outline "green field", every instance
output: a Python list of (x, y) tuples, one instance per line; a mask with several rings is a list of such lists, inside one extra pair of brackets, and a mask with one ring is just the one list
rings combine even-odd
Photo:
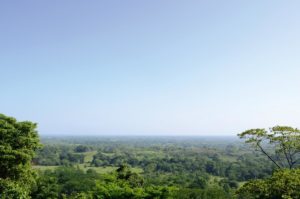
[(54, 170), (60, 166), (48, 166), (38, 165), (34, 165), (33, 168), (39, 170), (43, 171), (48, 170)]
[(93, 159), (93, 156), (97, 154), (97, 151), (88, 151), (90, 152), (77, 153), (80, 154), (84, 154), (85, 155), (84, 162), (87, 163), (91, 163)]
[[(75, 167), (79, 166), (78, 167), (83, 170), (86, 171), (89, 169), (93, 169), (94, 170), (98, 173), (102, 174), (106, 173), (110, 173), (116, 170), (118, 167), (113, 166), (95, 167), (90, 166), (91, 161), (92, 163), (93, 157), (97, 152), (98, 151), (90, 151), (88, 152), (80, 153), (85, 155), (83, 164), (79, 164), (75, 165)], [(33, 168), (42, 171), (48, 170), (52, 170), (52, 171), (59, 167), (60, 166), (48, 166), (38, 165), (34, 165)], [(143, 173), (143, 169), (141, 168), (131, 168), (132, 171), (136, 173)]]
[[(92, 169), (96, 171), (98, 173), (102, 174), (106, 173), (110, 173), (119, 168), (117, 167), (112, 166), (100, 167), (94, 167), (86, 166), (83, 164), (77, 164), (79, 165), (75, 165), (75, 167), (77, 166), (81, 169), (85, 171), (89, 170), (87, 169)], [(36, 165), (32, 168), (42, 171), (48, 170), (52, 170), (52, 171), (59, 167), (60, 166), (48, 166)], [(132, 171), (136, 173), (143, 173), (143, 169), (141, 168), (131, 168), (131, 172)]]

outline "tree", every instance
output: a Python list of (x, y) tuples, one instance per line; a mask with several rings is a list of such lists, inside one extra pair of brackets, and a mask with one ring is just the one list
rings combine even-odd
[(300, 131), (299, 129), (286, 126), (275, 126), (268, 130), (262, 129), (251, 129), (237, 135), (242, 139), (245, 139), (245, 142), (252, 144), (255, 148), (261, 152), (271, 161), (275, 164), (277, 168), (287, 168), (292, 169), (299, 165), (300, 157)]
[(75, 147), (74, 151), (78, 153), (87, 152), (91, 149), (87, 146), (81, 145), (80, 145), (76, 147)]
[[(35, 150), (39, 148), (40, 146), (38, 134), (36, 130), (37, 124), (27, 121), (22, 122), (18, 122), (15, 118), (10, 117), (0, 114), (0, 182), (0, 197), (3, 198), (7, 197), (10, 198), (26, 198), (29, 193), (31, 186), (34, 182), (34, 173), (31, 168), (31, 161), (35, 153)], [(13, 193), (15, 195), (12, 197)], [(7, 193), (7, 196), (4, 194)]]
[(58, 197), (59, 189), (58, 181), (56, 177), (56, 176), (51, 175), (51, 171), (47, 171), (42, 174), (41, 172), (31, 193), (31, 197), (35, 199), (43, 199), (48, 198), (46, 199), (56, 198), (60, 198)]
[(0, 179), (0, 198), (3, 199), (28, 199), (28, 188), (27, 190), (25, 186), (24, 188), (21, 184), (8, 179)]
[(117, 178), (119, 179), (128, 180), (129, 178), (132, 174), (132, 173), (129, 166), (126, 164), (121, 164), (119, 168), (116, 170), (117, 174)]
[(262, 180), (252, 180), (243, 185), (237, 192), (238, 199), (251, 199), (255, 198), (260, 199), (273, 199), (277, 198), (288, 199), (300, 199), (300, 169), (282, 169), (277, 171), (270, 177), (266, 179)]

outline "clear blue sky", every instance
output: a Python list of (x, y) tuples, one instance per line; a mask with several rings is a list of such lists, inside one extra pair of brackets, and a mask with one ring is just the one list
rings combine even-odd
[(192, 1), (159, 0), (79, 1), (72, 0), (30, 1), (5, 0), (0, 2), (0, 63), (1, 81), (0, 112), (24, 120), (30, 120), (38, 122), (40, 134), (89, 134), (106, 135), (110, 134), (159, 135), (233, 135), (249, 128), (268, 127), (279, 124), (290, 125), (300, 128), (300, 1), (239, 1), (222, 0)]

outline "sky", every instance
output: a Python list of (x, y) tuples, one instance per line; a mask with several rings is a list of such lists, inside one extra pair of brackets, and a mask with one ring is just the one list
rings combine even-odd
[(38, 123), (38, 130), (41, 135), (234, 135), (250, 128), (266, 128), (276, 125), (285, 125), (300, 127), (300, 2), (295, 0), (288, 1), (266, 0), (240, 1), (224, 0), (167, 0), (161, 1), (121, 0), (101, 1), (65, 0), (37, 1), (5, 0), (0, 2), (0, 112), (21, 120), (30, 120)]

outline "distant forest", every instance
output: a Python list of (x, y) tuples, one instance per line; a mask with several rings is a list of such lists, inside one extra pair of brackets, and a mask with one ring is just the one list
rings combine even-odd
[(53, 198), (66, 199), (119, 199), (138, 198), (149, 199), (153, 198), (162, 199), (221, 199), (282, 198), (289, 199), (300, 198), (300, 173), (299, 167), (300, 133), (298, 129), (276, 126), (269, 130), (259, 129), (252, 129), (244, 132), (235, 137), (118, 137), (58, 137), (39, 137), (36, 128), (36, 124), (28, 121), (20, 122), (11, 117), (0, 115), (0, 198), (11, 199), (25, 199), (29, 198), (38, 199)]

